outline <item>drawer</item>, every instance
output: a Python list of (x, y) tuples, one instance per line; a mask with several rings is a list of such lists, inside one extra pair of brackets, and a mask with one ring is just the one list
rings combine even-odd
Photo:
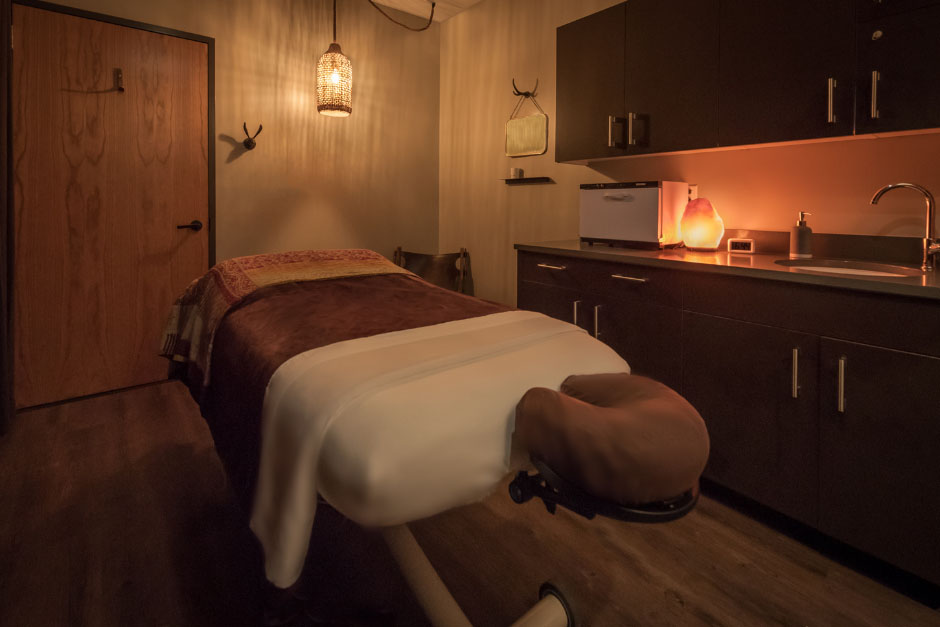
[(575, 267), (583, 261), (581, 260), (558, 256), (518, 251), (518, 281), (526, 281), (546, 285), (571, 289), (580, 289), (581, 285), (576, 277)]
[(678, 308), (681, 304), (681, 273), (671, 270), (618, 262), (608, 262), (519, 251), (518, 280), (583, 291), (609, 298), (627, 300), (640, 299), (654, 303)]
[(606, 298), (626, 301), (639, 299), (645, 302), (677, 308), (681, 306), (681, 287), (682, 275), (676, 271), (639, 265), (589, 260), (585, 260), (572, 268), (577, 280), (583, 291), (602, 295)]
[(940, 302), (936, 301), (789, 283), (770, 280), (698, 274), (685, 280), (684, 310), (768, 325), (807, 333), (932, 356), (940, 356), (940, 336), (933, 321), (940, 320)]
[(857, 0), (857, 5), (856, 22), (863, 22), (880, 19), (889, 16), (908, 12), (940, 3), (940, 0)]

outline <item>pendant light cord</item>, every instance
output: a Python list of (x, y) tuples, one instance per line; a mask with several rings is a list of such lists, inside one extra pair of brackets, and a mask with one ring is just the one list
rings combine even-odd
[[(421, 27), (413, 27), (398, 21), (385, 12), (374, 0), (367, 0), (371, 5), (384, 16), (395, 24), (412, 31), (419, 32), (428, 29), (432, 24), (436, 2), (431, 2), (431, 12), (427, 24)], [(334, 0), (334, 41), (335, 39), (335, 4), (336, 0)]]
[(336, 29), (336, 0), (333, 0), (333, 42), (337, 42)]

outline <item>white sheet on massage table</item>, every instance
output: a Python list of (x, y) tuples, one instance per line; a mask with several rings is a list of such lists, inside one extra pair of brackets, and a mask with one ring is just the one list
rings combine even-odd
[(577, 327), (533, 312), (513, 311), (342, 342), (302, 353), (285, 362), (271, 378), (264, 401), (261, 464), (251, 526), (264, 548), (266, 576), (274, 584), (285, 588), (297, 580), (302, 569), (314, 517), (317, 492), (344, 515), (365, 526), (388, 526), (416, 520), (485, 498), (512, 468), (510, 457), (515, 405), (527, 389), (538, 386), (558, 389), (567, 375), (630, 371), (618, 354)]

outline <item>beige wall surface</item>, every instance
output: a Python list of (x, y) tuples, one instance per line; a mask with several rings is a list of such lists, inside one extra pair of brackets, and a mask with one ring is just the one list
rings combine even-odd
[[(877, 206), (868, 205), (873, 192), (883, 184), (904, 181), (919, 183), (940, 194), (940, 134), (816, 143), (622, 159), (585, 166), (554, 164), (555, 84), (555, 29), (561, 25), (618, 3), (614, 0), (571, 2), (567, 0), (487, 0), (443, 23), (441, 39), (440, 241), (442, 250), (465, 246), (471, 251), (475, 284), (479, 296), (507, 303), (515, 303), (515, 243), (576, 238), (578, 234), (578, 184), (614, 180), (683, 180), (700, 185), (700, 195), (711, 199), (729, 228), (787, 230), (794, 224), (798, 210), (813, 212), (810, 223), (816, 232), (914, 236), (923, 237), (924, 203), (911, 191), (892, 192)], [(510, 87), (513, 77), (521, 89), (529, 89), (539, 79), (538, 101), (549, 116), (549, 148), (545, 155), (512, 159), (504, 156), (504, 126), (516, 102)], [(511, 167), (523, 167), (527, 176), (551, 176), (556, 185), (509, 187), (502, 182)]]
[[(62, 0), (66, 4), (87, 10), (215, 37), (217, 189), (216, 220), (217, 260), (248, 254), (306, 248), (367, 247), (389, 255), (397, 244), (413, 250), (436, 251), (438, 243), (438, 131), (440, 26), (435, 24), (427, 32), (413, 33), (393, 25), (362, 0), (341, 0), (338, 4), (337, 38), (353, 67), (353, 114), (347, 118), (329, 118), (316, 113), (315, 63), (332, 39), (332, 2), (322, 0)], [(252, 133), (263, 123), (256, 150), (239, 155), (243, 121)], [(410, 23), (421, 20), (401, 14)]]

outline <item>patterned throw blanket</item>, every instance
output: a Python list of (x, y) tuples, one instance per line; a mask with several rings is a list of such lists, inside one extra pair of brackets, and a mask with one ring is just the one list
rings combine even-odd
[(220, 262), (211, 268), (206, 274), (192, 282), (173, 307), (165, 329), (161, 355), (175, 361), (188, 364), (191, 382), (198, 375), (203, 388), (209, 384), (209, 368), (215, 332), (227, 312), (247, 296), (262, 287), (293, 282), (321, 280), (335, 278), (399, 273), (412, 274), (375, 252), (362, 249), (287, 252), (240, 257)]

